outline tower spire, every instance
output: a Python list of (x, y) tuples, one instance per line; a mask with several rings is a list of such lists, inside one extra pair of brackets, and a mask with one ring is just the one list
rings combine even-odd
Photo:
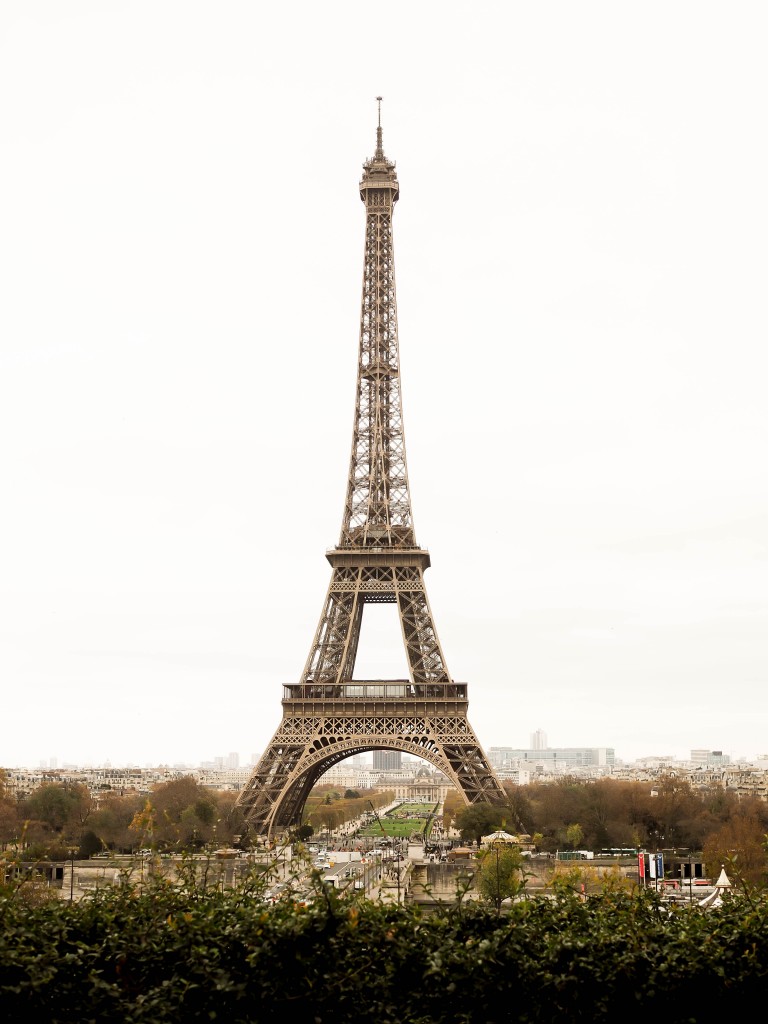
[(378, 111), (377, 142), (375, 157), (376, 160), (384, 161), (385, 159), (383, 148), (383, 139), (381, 123), (381, 107), (382, 97), (377, 95)]

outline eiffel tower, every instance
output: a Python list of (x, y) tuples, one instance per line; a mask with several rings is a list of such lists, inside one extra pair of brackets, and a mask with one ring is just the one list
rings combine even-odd
[[(393, 246), (392, 216), (400, 192), (394, 164), (383, 153), (380, 100), (375, 155), (364, 163), (359, 193), (366, 210), (364, 271), (355, 416), (348, 482), (339, 544), (326, 555), (333, 571), (317, 630), (300, 682), (284, 686), (282, 721), (237, 802), (251, 831), (271, 836), (301, 823), (302, 810), (313, 784), (332, 766), (357, 753), (379, 749), (398, 750), (428, 760), (454, 783), (468, 804), (505, 802), (505, 794), (469, 723), (467, 685), (451, 678), (432, 618), (423, 574), (430, 565), (430, 553), (417, 545), (413, 527), (403, 428)], [(408, 663), (409, 679), (353, 679), (364, 608), (366, 604), (396, 603)]]

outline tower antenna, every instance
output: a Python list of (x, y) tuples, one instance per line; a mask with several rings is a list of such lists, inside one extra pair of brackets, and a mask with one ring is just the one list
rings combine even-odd
[(382, 128), (381, 125), (381, 105), (382, 97), (377, 95), (378, 111), (377, 142), (375, 157), (378, 160), (384, 160)]

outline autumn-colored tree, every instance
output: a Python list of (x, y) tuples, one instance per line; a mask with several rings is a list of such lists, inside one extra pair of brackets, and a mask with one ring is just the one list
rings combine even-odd
[[(535, 782), (525, 788), (530, 807), (531, 832), (541, 833), (540, 849), (552, 852), (563, 846), (567, 825), (578, 820), (584, 831), (583, 843), (586, 848), (653, 846), (683, 849), (701, 849), (707, 836), (716, 831), (741, 807), (748, 803), (720, 790), (705, 791), (693, 790), (687, 781), (670, 776), (652, 783), (621, 781), (608, 778), (596, 781), (564, 778), (554, 782)], [(757, 818), (765, 821), (768, 832), (768, 805), (760, 801)]]
[(132, 793), (121, 796), (112, 793), (101, 800), (89, 823), (92, 830), (99, 838), (102, 849), (109, 849), (121, 852), (129, 852), (136, 844), (136, 833), (129, 830), (136, 813), (145, 805), (145, 799), (138, 794)]
[(152, 848), (156, 841), (156, 820), (155, 809), (148, 798), (141, 809), (136, 812), (129, 826), (129, 831), (135, 835), (134, 848)]
[(345, 822), (360, 818), (370, 810), (372, 804), (375, 809), (391, 804), (395, 794), (390, 790), (384, 791), (368, 791), (365, 796), (346, 799), (330, 786), (317, 786), (311, 791), (304, 808), (303, 821), (313, 826), (316, 832), (336, 828)]
[(202, 786), (190, 775), (153, 787), (149, 800), (153, 812), (152, 833), (152, 844), (160, 848), (199, 848), (213, 841), (220, 823), (217, 800), (212, 791)]
[(657, 794), (649, 808), (651, 812), (647, 824), (647, 842), (652, 845), (663, 835), (666, 847), (691, 847), (696, 840), (689, 827), (689, 822), (694, 821), (701, 810), (701, 797), (693, 791), (688, 780), (671, 774), (663, 776), (655, 783), (654, 790)]
[(228, 790), (224, 791), (210, 791), (216, 802), (217, 845), (222, 846), (232, 846), (235, 842), (235, 837), (241, 837), (246, 831), (246, 826), (241, 807), (236, 806), (237, 793)]
[(444, 829), (447, 833), (455, 821), (458, 814), (467, 806), (461, 794), (455, 789), (450, 789), (447, 793), (443, 805), (442, 816)]
[(312, 824), (317, 832), (332, 831), (339, 827), (345, 820), (343, 809), (332, 804), (321, 803), (313, 812), (312, 817)]
[(567, 826), (574, 821), (583, 821), (586, 816), (586, 795), (584, 786), (566, 778), (551, 784), (536, 783), (528, 787), (528, 797), (531, 808), (532, 826), (531, 831), (541, 832), (542, 838), (540, 846), (544, 851), (553, 852), (562, 846)]
[(703, 856), (708, 873), (715, 881), (723, 866), (732, 882), (765, 888), (768, 883), (768, 860), (764, 826), (753, 816), (737, 815), (708, 838), (704, 846)]
[(19, 818), (15, 801), (4, 798), (0, 800), (0, 850), (5, 850), (8, 844), (17, 840), (19, 836), (20, 828)]

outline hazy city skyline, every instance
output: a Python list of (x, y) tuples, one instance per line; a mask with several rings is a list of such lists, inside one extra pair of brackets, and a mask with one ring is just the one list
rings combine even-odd
[[(0, 765), (194, 762), (210, 750), (261, 752), (280, 722), (282, 686), (300, 679), (330, 576), (323, 552), (338, 540), (351, 439), (364, 233), (357, 183), (375, 142), (376, 96), (381, 94), (385, 152), (397, 162), (401, 193), (394, 220), (404, 415), (416, 536), (433, 558), (425, 584), (452, 677), (469, 684), (469, 719), (483, 746), (526, 746), (534, 729), (545, 729), (550, 746), (612, 746), (620, 760), (709, 748), (751, 758), (768, 752), (766, 311), (768, 142), (763, 128), (768, 69), (762, 52), (768, 15), (761, 4), (648, 3), (638, 10), (607, 3), (391, 3), (386, 14), (343, 1), (333, 6), (186, 3), (98, 5), (77, 1), (7, 6), (0, 16), (2, 303), (0, 307), (0, 678), (3, 688)], [(384, 605), (366, 614), (357, 674), (396, 678), (406, 665), (398, 624)]]

